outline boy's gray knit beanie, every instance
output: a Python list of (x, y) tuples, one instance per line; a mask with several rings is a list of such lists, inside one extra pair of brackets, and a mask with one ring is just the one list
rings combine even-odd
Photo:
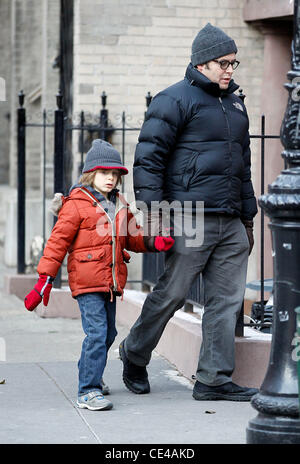
[(121, 174), (128, 174), (128, 170), (122, 163), (120, 153), (108, 142), (101, 139), (95, 139), (92, 144), (92, 146), (87, 153), (85, 161), (83, 168), (82, 173), (85, 173), (93, 171), (97, 169), (119, 169)]
[(220, 29), (211, 25), (209, 22), (204, 28), (199, 31), (192, 44), (191, 63), (195, 66), (199, 64), (203, 64), (220, 57), (233, 53), (237, 53), (237, 48), (235, 43), (233, 39), (231, 38)]

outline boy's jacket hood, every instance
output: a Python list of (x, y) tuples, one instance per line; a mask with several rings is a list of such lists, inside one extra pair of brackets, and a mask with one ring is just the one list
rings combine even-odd
[[(55, 215), (53, 216), (58, 216), (59, 212), (67, 198), (68, 198), (72, 195), (73, 196), (77, 194), (76, 189), (83, 187), (87, 190), (101, 203), (105, 204), (107, 201), (105, 197), (99, 192), (89, 186), (84, 186), (80, 183), (76, 183), (70, 188), (68, 197), (66, 197), (61, 193), (55, 193), (50, 206), (50, 211)], [(115, 205), (116, 201), (117, 194), (119, 190), (115, 188), (110, 192), (109, 197), (109, 201)], [(80, 195), (80, 199), (84, 199), (81, 197)]]

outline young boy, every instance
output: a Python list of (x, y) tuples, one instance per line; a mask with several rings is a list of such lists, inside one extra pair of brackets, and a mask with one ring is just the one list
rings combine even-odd
[(61, 197), (57, 209), (58, 219), (47, 243), (37, 269), (40, 277), (34, 288), (25, 298), (25, 307), (31, 311), (42, 301), (47, 306), (53, 281), (68, 251), (67, 265), (69, 284), (73, 296), (78, 302), (81, 314), (82, 326), (86, 336), (83, 342), (81, 356), (78, 363), (79, 375), (78, 397), (77, 402), (78, 407), (93, 410), (107, 410), (113, 407), (112, 403), (103, 396), (103, 374), (107, 360), (107, 353), (117, 334), (115, 325), (116, 303), (116, 296), (122, 295), (127, 279), (127, 266), (130, 256), (125, 249), (137, 252), (166, 251), (175, 243), (171, 237), (145, 237), (142, 228), (138, 227), (126, 201), (118, 192), (117, 186), (122, 176), (129, 172), (122, 164), (120, 154), (112, 145), (105, 141), (96, 139), (87, 154), (81, 177), (78, 183), (71, 188), (69, 196)]

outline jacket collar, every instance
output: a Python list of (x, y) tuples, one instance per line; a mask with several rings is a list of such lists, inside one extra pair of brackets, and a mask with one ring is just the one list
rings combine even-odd
[[(70, 188), (69, 195), (70, 195), (73, 190), (82, 188), (83, 186), (85, 190), (86, 190), (90, 192), (100, 203), (103, 202), (107, 202), (106, 198), (99, 192), (90, 186), (84, 186), (80, 183), (76, 183)], [(114, 203), (116, 203), (117, 193), (118, 195), (119, 190), (115, 187), (108, 195), (108, 200)]]
[(220, 89), (219, 85), (211, 81), (205, 76), (200, 72), (190, 63), (186, 70), (185, 78), (189, 81), (190, 85), (194, 85), (201, 88), (206, 92), (212, 95), (217, 97), (230, 94), (236, 91), (239, 87), (232, 78), (227, 89), (226, 90)]
[[(107, 199), (99, 192), (93, 188), (89, 186), (84, 187), (99, 201), (102, 202), (107, 202)], [(111, 202), (116, 203), (116, 197), (119, 190), (115, 188), (108, 194), (108, 200)]]

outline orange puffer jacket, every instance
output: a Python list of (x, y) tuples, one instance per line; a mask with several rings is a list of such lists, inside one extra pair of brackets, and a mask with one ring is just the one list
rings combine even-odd
[(137, 252), (146, 252), (150, 250), (145, 246), (142, 228), (138, 226), (128, 204), (121, 195), (117, 194), (116, 211), (113, 223), (95, 197), (85, 187), (74, 189), (68, 197), (62, 197), (62, 205), (55, 225), (45, 247), (43, 256), (40, 260), (37, 270), (38, 274), (44, 274), (55, 277), (68, 251), (67, 267), (69, 278), (69, 284), (73, 297), (83, 293), (94, 292), (115, 292), (122, 295), (127, 278), (127, 269), (126, 262), (129, 262), (130, 256), (125, 249)]

